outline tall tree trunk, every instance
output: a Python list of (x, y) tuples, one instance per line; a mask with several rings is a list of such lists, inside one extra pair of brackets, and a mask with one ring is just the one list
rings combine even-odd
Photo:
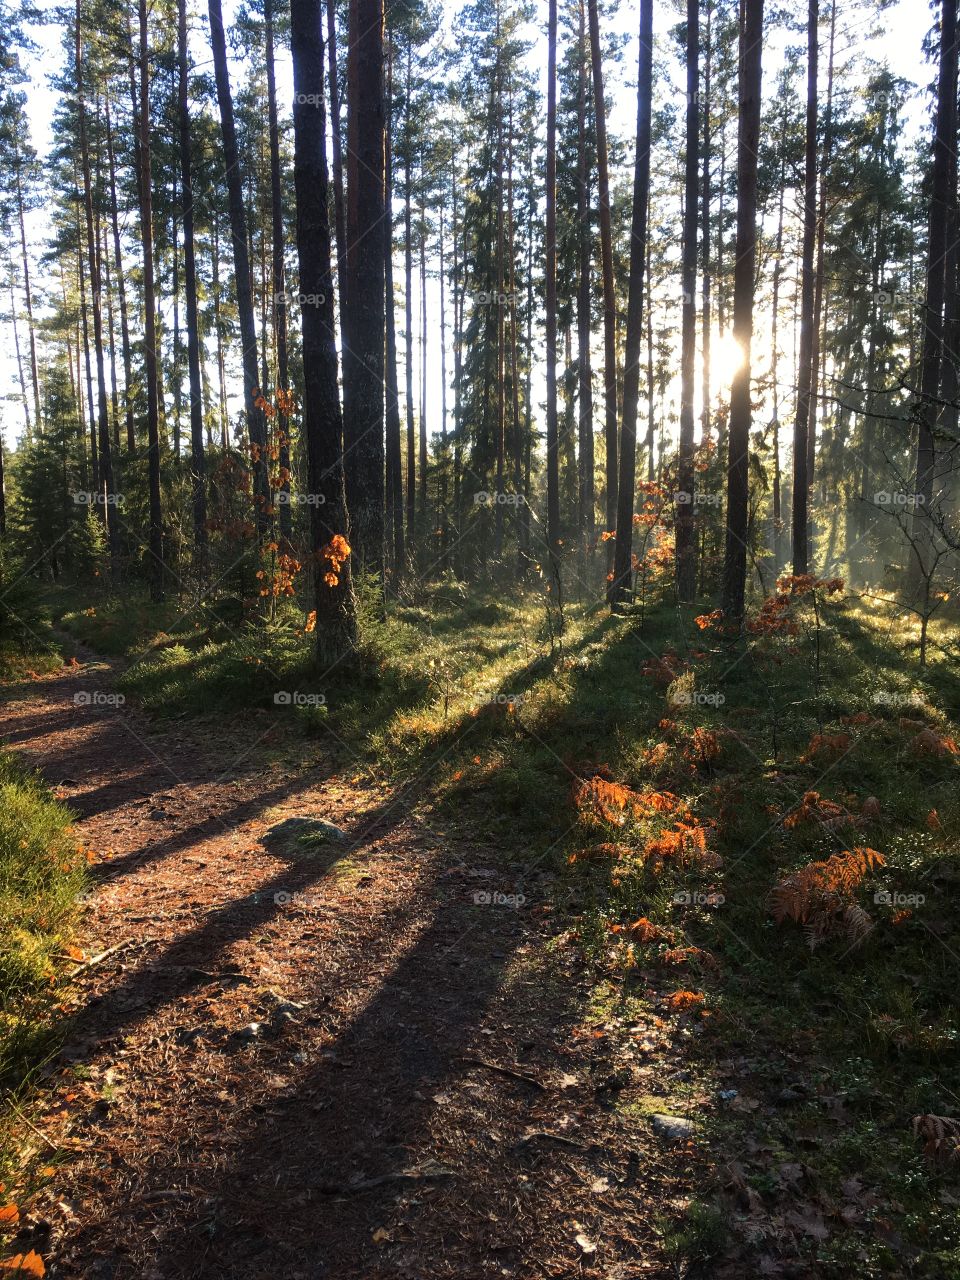
[(956, 120), (958, 60), (957, 39), (957, 0), (942, 0), (940, 20), (940, 52), (931, 198), (929, 210), (925, 297), (914, 487), (913, 547), (909, 585), (918, 591), (932, 572), (934, 552), (931, 512), (934, 505), (937, 458), (935, 434), (939, 416), (937, 400), (942, 378), (944, 321), (946, 236), (950, 215), (950, 153), (957, 145)]
[(694, 388), (696, 345), (696, 287), (699, 158), (698, 153), (699, 129), (698, 95), (699, 83), (699, 0), (687, 0), (686, 61), (687, 91), (686, 122), (685, 193), (682, 258), (682, 292), (681, 387), (678, 480), (679, 504), (676, 526), (676, 575), (679, 600), (684, 603), (692, 602), (696, 594), (696, 574), (694, 431)]
[(763, 24), (763, 0), (744, 0), (740, 32), (739, 57), (739, 108), (737, 166), (737, 201), (733, 333), (744, 357), (732, 380), (730, 399), (727, 492), (727, 522), (721, 607), (731, 620), (742, 620), (745, 601), (749, 485), (748, 458), (751, 417), (751, 353), (756, 263), (757, 167), (760, 127)]
[(383, 0), (351, 0), (348, 69), (348, 138), (346, 328), (343, 363), (343, 420), (345, 483), (355, 553), (359, 568), (382, 579), (384, 547), (384, 243), (384, 177)]
[(614, 574), (609, 595), (611, 606), (616, 609), (627, 601), (631, 591), (633, 519), (636, 461), (636, 428), (638, 412), (640, 370), (643, 336), (643, 297), (647, 248), (652, 112), (653, 0), (640, 0), (637, 118), (626, 339), (625, 343), (624, 386), (620, 439), (620, 452)]
[(577, 320), (578, 388), (579, 415), (578, 422), (578, 523), (582, 543), (591, 546), (595, 532), (595, 497), (592, 366), (590, 345), (591, 333), (591, 228), (589, 214), (589, 188), (590, 170), (586, 144), (587, 84), (586, 16), (584, 0), (579, 0), (579, 18), (577, 82), (577, 221), (579, 229), (578, 244)]
[(9, 289), (11, 313), (11, 320), (14, 340), (15, 360), (18, 371), (18, 375), (25, 418), (25, 439), (29, 441), (32, 433), (32, 424), (29, 399), (19, 336), (19, 328), (17, 320), (17, 310), (12, 272), (9, 279)]
[[(837, 0), (831, 0), (831, 13), (823, 142), (820, 168), (816, 234), (816, 251), (811, 356), (811, 390), (807, 439), (807, 490), (812, 491), (815, 473), (817, 422), (819, 402), (821, 355), (826, 353), (824, 303), (824, 272), (826, 211), (828, 191), (828, 179), (832, 154), (833, 133), (834, 62)], [(808, 509), (808, 548), (812, 534), (813, 523)]]
[(334, 197), (337, 268), (337, 277), (342, 325), (345, 305), (346, 267), (346, 218), (342, 150), (336, 30), (336, 0), (326, 0), (327, 36), (329, 69), (330, 125)]
[(88, 418), (89, 422), (91, 470), (93, 490), (100, 493), (99, 460), (97, 437), (97, 420), (93, 389), (93, 365), (91, 357), (86, 282), (84, 266), (84, 246), (80, 220), (80, 212), (78, 204), (76, 230), (78, 252), (78, 285), (80, 300), (80, 312), (86, 381)]
[(778, 350), (780, 289), (783, 270), (782, 260), (786, 179), (786, 118), (781, 135), (777, 227), (775, 244), (771, 320), (771, 371), (773, 418), (773, 534), (772, 538), (775, 573), (779, 574), (781, 562), (781, 540), (783, 527), (781, 488), (780, 437), (779, 356)]
[(35, 418), (38, 434), (42, 431), (42, 413), (33, 310), (33, 303), (25, 225), (25, 205), (22, 177), (22, 159), (19, 148), (18, 141), (15, 136), (14, 140), (15, 164), (15, 190), (18, 218), (25, 303), (27, 320), (31, 378)]
[(279, 132), (275, 75), (273, 0), (265, 0), (266, 50), (271, 188), (273, 321), (275, 337), (277, 366), (276, 383), (278, 457), (280, 472), (280, 482), (278, 487), (279, 527), (282, 537), (289, 539), (292, 534), (292, 514), (290, 504), (290, 471), (291, 467), (289, 405), (289, 384), (287, 326), (287, 302), (285, 280), (285, 250)]
[[(600, 228), (604, 330), (604, 377), (606, 465), (605, 525), (607, 530), (613, 530), (617, 520), (618, 439), (617, 404), (616, 300), (613, 267), (612, 234), (605, 107), (599, 25), (598, 0), (588, 0), (588, 8), (597, 145), (599, 218)], [(607, 563), (609, 572), (613, 567), (613, 550), (608, 542)]]
[(109, 98), (109, 93), (105, 99), (105, 119), (110, 199), (110, 213), (115, 271), (117, 282), (124, 378), (124, 408), (126, 428), (126, 447), (128, 454), (132, 454), (136, 448), (134, 421), (132, 384), (132, 361), (125, 279), (120, 237), (115, 160)]
[(227, 59), (221, 0), (208, 0), (212, 48), (224, 154), (242, 356), (245, 410), (248, 428), (252, 468), (256, 526), (260, 539), (265, 536), (269, 526), (270, 497), (265, 416), (260, 405), (258, 360), (246, 218), (243, 199), (242, 180)]
[(95, 232), (90, 158), (87, 134), (82, 54), (81, 7), (77, 0), (75, 39), (75, 63), (77, 86), (78, 127), (89, 267), (90, 299), (97, 384), (97, 440), (100, 488), (98, 494), (102, 502), (102, 514), (109, 541), (111, 557), (115, 560), (119, 553), (119, 544), (109, 428), (109, 413), (105, 372), (102, 315), (102, 300), (98, 240)]
[[(430, 528), (427, 512), (428, 491), (427, 486), (428, 436), (427, 425), (427, 366), (428, 350), (426, 276), (426, 238), (427, 234), (424, 189), (423, 184), (421, 188), (420, 223), (420, 298), (421, 302), (420, 323), (420, 375), (419, 450), (419, 499), (421, 518), (421, 528), (425, 531)], [(421, 156), (421, 184), (426, 180)]]
[(220, 423), (221, 447), (225, 454), (229, 446), (229, 423), (226, 388), (223, 324), (221, 316), (221, 296), (219, 270), (220, 254), (219, 211), (215, 208), (213, 214), (212, 227), (211, 283), (216, 341), (216, 352), (218, 376), (218, 398)]
[(551, 588), (559, 593), (560, 586), (558, 560), (560, 536), (559, 477), (557, 394), (557, 255), (556, 176), (557, 90), (556, 79), (557, 57), (557, 0), (549, 0), (548, 19), (548, 62), (547, 117), (545, 265), (546, 323), (546, 458), (547, 480), (547, 534)]
[(413, 329), (412, 242), (412, 159), (410, 142), (411, 52), (408, 44), (406, 69), (405, 166), (404, 203), (405, 375), (406, 452), (407, 462), (406, 489), (407, 544), (410, 555), (416, 553), (416, 444), (413, 397)]
[(194, 563), (201, 581), (205, 580), (207, 573), (207, 547), (205, 463), (203, 431), (203, 394), (200, 359), (199, 319), (195, 251), (191, 128), (189, 110), (186, 0), (178, 0), (178, 96), (180, 135), (180, 148), (188, 370), (190, 393), (191, 479), (194, 537)]
[(320, 499), (311, 504), (311, 550), (313, 554), (317, 652), (319, 662), (327, 669), (344, 658), (354, 644), (356, 631), (350, 560), (336, 555), (349, 536), (343, 469), (343, 448), (331, 264), (323, 81), (324, 59), (321, 0), (291, 0), (291, 45), (294, 74), (294, 169), (297, 206), (297, 236), (300, 288), (305, 300), (301, 308), (304, 375), (303, 429), (307, 448), (309, 491)]
[[(393, 174), (392, 118), (385, 132), (385, 222), (386, 234), (384, 238), (386, 399), (385, 416), (386, 438), (386, 485), (387, 517), (392, 536), (392, 553), (395, 578), (399, 581), (404, 571), (405, 553), (401, 422), (400, 418), (393, 263), (393, 208), (392, 204)], [(393, 40), (388, 40), (388, 110), (392, 110)]]
[(145, 326), (144, 357), (147, 398), (149, 518), (149, 537), (151, 597), (155, 603), (163, 600), (165, 584), (164, 575), (160, 469), (159, 398), (157, 361), (156, 308), (154, 280), (149, 76), (150, 56), (148, 40), (147, 0), (139, 0), (140, 71), (139, 128), (139, 171)]
[(712, 0), (707, 0), (706, 12), (703, 111), (701, 234), (702, 276), (701, 280), (702, 340), (702, 400), (701, 433), (704, 443), (710, 438), (712, 424), (711, 407), (711, 242), (710, 220), (711, 200), (711, 101), (713, 52), (712, 47)]
[(813, 342), (814, 276), (814, 256), (817, 222), (817, 114), (818, 48), (818, 0), (808, 0), (808, 57), (802, 267), (798, 385), (793, 454), (793, 573), (799, 575), (807, 574), (809, 557), (808, 542), (809, 464), (808, 437), (810, 414)]

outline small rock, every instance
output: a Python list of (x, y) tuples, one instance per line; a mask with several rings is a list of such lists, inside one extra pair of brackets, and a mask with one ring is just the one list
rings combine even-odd
[(659, 1113), (654, 1113), (651, 1118), (653, 1129), (657, 1134), (670, 1140), (677, 1141), (690, 1138), (695, 1134), (695, 1123), (689, 1119)]
[(236, 1037), (243, 1042), (252, 1042), (262, 1037), (263, 1024), (259, 1022), (253, 1022), (235, 1033)]

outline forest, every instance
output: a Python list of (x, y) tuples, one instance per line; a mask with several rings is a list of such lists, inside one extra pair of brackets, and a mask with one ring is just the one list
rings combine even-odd
[(753, 1280), (960, 1280), (960, 785), (960, 13), (947, 0), (491, 0), (0, 0), (0, 1241), (0, 1276), (88, 1280)]

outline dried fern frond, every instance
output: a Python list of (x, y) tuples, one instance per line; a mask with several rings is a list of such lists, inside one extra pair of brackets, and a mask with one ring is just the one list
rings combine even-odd
[(960, 1163), (960, 1121), (955, 1118), (930, 1114), (923, 1114), (912, 1117), (912, 1128), (915, 1136), (924, 1142), (924, 1154), (928, 1159), (943, 1163)]

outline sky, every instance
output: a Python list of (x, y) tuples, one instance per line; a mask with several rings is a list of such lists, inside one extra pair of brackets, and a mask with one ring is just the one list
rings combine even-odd
[[(837, 51), (838, 68), (848, 58), (863, 51), (912, 83), (926, 85), (934, 74), (922, 55), (922, 42), (932, 22), (931, 11), (922, 0), (896, 0), (877, 22), (872, 6), (841, 0)], [(37, 50), (25, 56), (24, 65), (30, 79), (27, 89), (31, 142), (41, 157), (49, 151), (56, 95), (48, 80), (63, 66), (62, 31), (52, 22), (33, 30)], [(612, 70), (605, 87), (612, 101), (610, 123), (611, 132), (630, 139), (636, 116), (637, 4), (629, 0), (616, 8), (613, 27), (630, 40), (615, 79)], [(428, 281), (428, 402), (434, 409), (430, 429), (438, 428), (441, 381), (439, 343), (440, 286), (435, 279)], [(778, 30), (771, 37), (764, 57), (764, 90), (771, 93), (785, 46), (803, 41), (803, 33)], [(0, 401), (0, 430), (7, 448), (13, 444), (23, 428), (23, 411), (18, 397), (9, 395)], [(546, 0), (538, 0), (537, 11), (541, 24), (531, 26), (532, 49), (529, 61), (545, 90), (546, 62), (545, 52)], [(11, 325), (5, 323), (0, 340), (0, 370), (6, 387), (19, 390)], [(668, 49), (667, 32), (679, 21), (679, 6), (654, 0), (655, 35), (662, 53)], [(928, 124), (926, 95), (920, 90), (912, 95), (906, 117), (908, 132), (921, 137)], [(292, 96), (292, 75), (287, 54), (281, 49), (278, 53), (278, 91), (282, 110), (289, 113)], [(31, 215), (28, 231), (33, 263), (39, 258), (47, 231), (42, 207)], [(195, 66), (209, 65), (209, 54), (202, 44), (204, 28), (193, 22), (192, 51)], [(675, 92), (682, 97), (683, 69), (672, 57), (667, 61)], [(449, 6), (445, 13), (446, 27), (452, 35), (457, 6)], [(53, 18), (55, 0), (40, 0), (40, 11)], [(237, 6), (233, 0), (225, 0), (224, 15), (228, 26)], [(232, 77), (235, 88), (241, 82), (242, 68), (235, 64)], [(542, 378), (535, 383), (534, 396), (542, 399)], [(826, 64), (826, 24), (820, 64)], [(660, 83), (660, 96), (671, 91), (668, 85)], [(37, 285), (42, 283), (35, 265), (32, 274)], [(868, 38), (871, 28), (879, 26), (879, 35)], [(452, 370), (452, 360), (448, 358), (448, 379)], [(821, 9), (828, 11), (826, 0), (821, 0)], [(206, 8), (192, 5), (195, 14)], [(728, 375), (734, 360), (728, 359)], [(4, 313), (10, 305), (4, 298)], [(240, 406), (236, 397), (232, 409)]]

